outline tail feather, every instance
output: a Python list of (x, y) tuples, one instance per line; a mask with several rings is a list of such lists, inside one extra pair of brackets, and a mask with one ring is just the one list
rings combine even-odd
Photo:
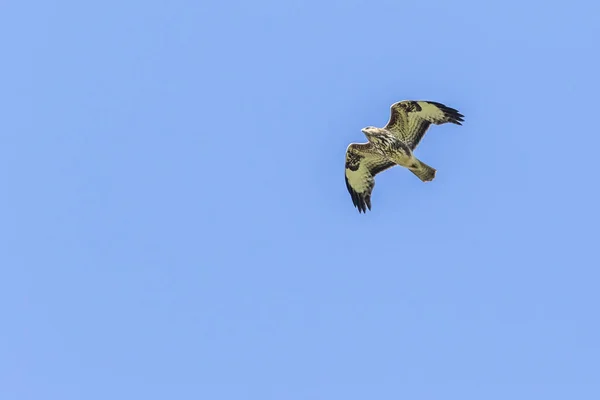
[(418, 178), (424, 182), (431, 181), (435, 178), (436, 173), (436, 169), (435, 169), (424, 163), (419, 160), (416, 160), (417, 166), (408, 168), (411, 172), (417, 176)]

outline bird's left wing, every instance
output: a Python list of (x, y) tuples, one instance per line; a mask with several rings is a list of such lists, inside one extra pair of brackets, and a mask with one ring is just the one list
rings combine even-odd
[(362, 144), (352, 143), (347, 147), (345, 162), (345, 180), (348, 191), (350, 193), (354, 206), (361, 212), (366, 212), (366, 208), (371, 209), (371, 196), (375, 183), (374, 179), (375, 175), (397, 164), (375, 152), (369, 143)]
[(455, 109), (440, 103), (431, 101), (417, 101), (405, 100), (393, 104), (390, 109), (390, 118), (385, 128), (392, 132), (395, 136), (404, 141), (411, 149), (415, 149), (427, 131), (431, 123), (438, 125), (446, 123), (453, 123), (458, 125), (462, 125), (464, 116)]

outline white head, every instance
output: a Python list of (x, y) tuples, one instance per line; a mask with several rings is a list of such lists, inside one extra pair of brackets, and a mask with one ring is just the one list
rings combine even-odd
[(374, 136), (380, 133), (380, 129), (372, 126), (368, 126), (364, 128), (361, 131), (369, 138), (372, 136)]
[(371, 126), (367, 126), (361, 130), (365, 135), (370, 142), (377, 145), (384, 146), (388, 146), (397, 141), (397, 140), (392, 133), (385, 129)]

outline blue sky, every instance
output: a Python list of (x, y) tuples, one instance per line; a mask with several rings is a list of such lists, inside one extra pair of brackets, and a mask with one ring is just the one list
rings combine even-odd
[[(100, 2), (58, 1), (50, 2), (4, 1), (0, 18), (2, 109), (0, 144), (2, 276), (0, 280), (0, 394), (3, 399), (312, 399), (600, 399), (599, 242), (598, 116), (600, 11), (595, 2), (353, 1), (106, 1)], [(415, 154), (438, 171), (435, 181), (423, 184), (407, 170), (397, 167), (377, 176), (372, 212), (358, 214), (344, 185), (344, 154), (348, 143), (365, 141), (361, 127), (386, 124), (393, 101), (422, 98), (443, 103), (465, 114), (464, 126), (431, 127)]]

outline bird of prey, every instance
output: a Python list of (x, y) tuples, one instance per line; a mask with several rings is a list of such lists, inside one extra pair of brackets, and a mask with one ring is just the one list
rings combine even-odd
[(371, 211), (371, 194), (375, 184), (374, 179), (377, 174), (396, 165), (406, 167), (423, 182), (432, 181), (436, 175), (436, 170), (415, 157), (413, 152), (432, 123), (438, 125), (446, 123), (462, 124), (464, 116), (456, 110), (438, 102), (405, 100), (392, 104), (390, 119), (384, 128), (378, 128), (370, 126), (361, 130), (368, 139), (368, 143), (352, 143), (347, 147), (345, 162), (345, 182), (355, 207), (361, 212), (366, 212), (367, 207)]

